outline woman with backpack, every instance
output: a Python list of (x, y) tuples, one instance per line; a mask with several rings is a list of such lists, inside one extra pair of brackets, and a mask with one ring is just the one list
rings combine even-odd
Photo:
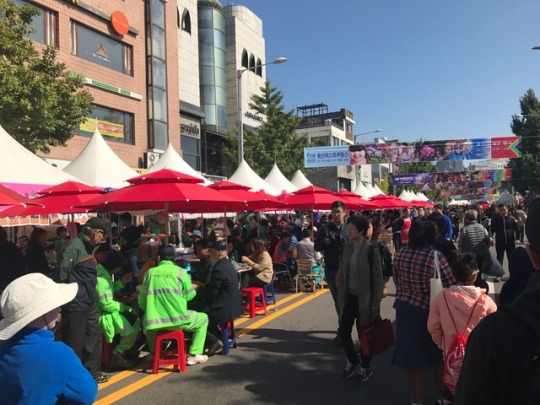
[(498, 310), (495, 302), (486, 294), (486, 290), (474, 285), (479, 272), (474, 254), (470, 253), (460, 254), (454, 251), (450, 260), (452, 272), (458, 284), (449, 287), (437, 295), (431, 305), (428, 320), (428, 328), (433, 340), (443, 352), (443, 399), (445, 404), (451, 404), (461, 369), (467, 337), (477, 324), (487, 315)]

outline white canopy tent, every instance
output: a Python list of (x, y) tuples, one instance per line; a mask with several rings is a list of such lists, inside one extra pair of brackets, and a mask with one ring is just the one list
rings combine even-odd
[(364, 198), (367, 199), (373, 196), (373, 195), (364, 185), (361, 181), (359, 181), (356, 188), (353, 191), (354, 193), (359, 195)]
[(292, 184), (299, 189), (301, 189), (312, 185), (312, 184), (305, 176), (302, 172), (301, 170), (297, 170), (294, 175), (291, 181)]
[(371, 183), (366, 183), (365, 188), (371, 193), (371, 197), (376, 196), (378, 194), (374, 188)]
[(406, 190), (404, 188), (398, 197), (400, 199), (406, 201), (412, 201), (410, 193)]
[(374, 189), (376, 193), (375, 195), (386, 195), (378, 186), (376, 183), (373, 187), (373, 189)]
[(96, 129), (89, 142), (76, 158), (70, 164), (64, 168), (64, 172), (77, 177), (88, 184), (98, 187), (102, 187), (121, 188), (129, 184), (126, 180), (140, 175), (120, 159), (105, 141), (96, 127)]
[(235, 172), (229, 179), (229, 181), (240, 184), (253, 189), (257, 191), (262, 189), (267, 193), (274, 196), (280, 195), (281, 191), (273, 186), (269, 184), (254, 172), (244, 159), (240, 164)]
[(275, 162), (273, 168), (264, 180), (269, 184), (279, 190), (283, 190), (288, 193), (291, 193), (299, 189), (287, 179), (283, 174), (278, 167)]
[(514, 196), (507, 191), (504, 191), (496, 201), (497, 204), (513, 204), (515, 203), (515, 199)]
[(449, 203), (446, 205), (451, 206), (466, 206), (471, 204), (470, 201), (466, 200), (455, 200), (451, 199)]
[(424, 194), (420, 192), (418, 192), (415, 194), (418, 200), (421, 201), (427, 201), (430, 199)]
[(164, 153), (159, 159), (149, 170), (149, 172), (153, 172), (164, 169), (168, 169), (193, 176), (201, 179), (205, 182), (202, 184), (207, 185), (212, 184), (212, 182), (205, 178), (201, 173), (197, 171), (187, 164), (179, 154), (174, 150), (173, 146), (169, 143), (168, 147)]
[(2, 145), (3, 154), (0, 160), (0, 183), (8, 187), (17, 192), (30, 195), (41, 190), (70, 180), (74, 181), (85, 182), (73, 175), (66, 173), (50, 164), (27, 149), (17, 141), (0, 126), (0, 145)]

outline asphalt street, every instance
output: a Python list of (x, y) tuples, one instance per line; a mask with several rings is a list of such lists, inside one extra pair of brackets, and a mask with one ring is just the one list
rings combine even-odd
[[(407, 405), (410, 397), (406, 373), (391, 364), (392, 348), (375, 357), (372, 364), (373, 376), (366, 382), (344, 380), (341, 375), (346, 362), (342, 347), (333, 342), (337, 325), (337, 317), (329, 291), (325, 290), (316, 294), (308, 293), (279, 293), (277, 306), (265, 316), (259, 315), (252, 320), (246, 316), (237, 320), (238, 348), (232, 349), (228, 356), (215, 355), (206, 364), (189, 367), (184, 374), (163, 370), (156, 376), (141, 370), (126, 371), (114, 374), (110, 382), (100, 386), (97, 404), (167, 404), (174, 403), (235, 405), (244, 404), (326, 404)], [(391, 284), (388, 296), (382, 302), (382, 317), (395, 321), (395, 312), (392, 307), (394, 288)], [(434, 379), (427, 369), (424, 377), (425, 387), (425, 404), (434, 403)], [(495, 291), (499, 291), (503, 283), (494, 283)]]

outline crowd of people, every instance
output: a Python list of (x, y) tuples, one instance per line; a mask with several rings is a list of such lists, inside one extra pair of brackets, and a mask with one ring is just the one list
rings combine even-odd
[[(0, 227), (0, 308), (4, 317), (0, 324), (0, 369), (6, 372), (11, 384), (18, 384), (20, 373), (28, 372), (25, 367), (13, 367), (45, 347), (51, 347), (51, 353), (70, 352), (65, 366), (53, 362), (55, 376), (46, 392), (50, 397), (76, 403), (89, 403), (98, 383), (106, 382), (109, 376), (102, 371), (102, 340), (115, 347), (108, 368), (125, 369), (153, 360), (157, 332), (182, 329), (190, 336), (187, 365), (203, 364), (222, 347), (221, 332), (226, 325), (242, 314), (241, 288), (251, 286), (262, 287), (274, 281), (277, 267), (284, 268), (290, 275), (278, 281), (288, 290), (288, 281), (296, 274), (296, 260), (322, 261), (325, 281), (335, 303), (337, 331), (333, 341), (342, 345), (347, 361), (342, 377), (366, 382), (373, 375), (371, 358), (358, 352), (353, 340), (353, 328), (358, 331), (379, 319), (381, 303), (386, 295), (389, 278), (395, 283), (396, 341), (392, 363), (407, 371), (413, 405), (423, 402), (423, 368), (433, 368), (438, 403), (517, 403), (484, 400), (486, 388), (467, 379), (477, 379), (480, 372), (487, 372), (486, 387), (511, 376), (498, 376), (486, 363), (490, 362), (484, 343), (498, 346), (509, 339), (492, 339), (487, 331), (502, 329), (506, 321), (523, 331), (531, 326), (535, 313), (523, 317), (518, 310), (532, 311), (535, 295), (523, 293), (540, 262), (540, 239), (535, 237), (534, 230), (540, 220), (540, 203), (532, 203), (528, 217), (522, 207), (492, 206), (486, 211), (480, 203), (460, 215), (440, 205), (396, 210), (349, 212), (342, 201), (335, 201), (327, 214), (299, 212), (294, 215), (264, 215), (253, 213), (236, 221), (199, 219), (185, 222), (176, 242), (193, 249), (197, 261), (178, 260), (176, 247), (159, 240), (159, 234), (135, 225), (130, 213), (120, 215), (121, 230), (118, 235), (104, 218), (92, 217), (71, 238), (65, 227), (57, 227), (53, 261), (46, 251), (47, 232), (36, 227), (28, 238), (20, 237), (17, 245), (8, 240), (6, 231)], [(499, 308), (486, 292), (492, 244), (501, 266), (506, 252), (511, 276), (503, 287)], [(459, 385), (447, 385), (443, 368), (457, 335), (470, 337)], [(24, 386), (15, 390), (10, 384), (0, 387), (0, 395), (32, 399), (43, 385)], [(144, 234), (160, 244), (156, 256), (141, 264), (138, 249)], [(439, 268), (444, 291), (430, 301), (430, 282), (435, 268)], [(523, 398), (531, 393), (499, 388), (502, 398)], [(518, 360), (524, 362), (535, 345), (527, 339)], [(59, 381), (66, 378), (69, 366), (77, 376), (67, 384), (60, 385)], [(524, 240), (525, 230), (530, 244), (526, 249), (518, 246)], [(241, 262), (248, 269), (239, 276), (237, 269)], [(46, 365), (49, 355), (44, 353), (37, 358)], [(150, 354), (140, 358), (142, 347)], [(30, 293), (38, 287), (44, 290), (38, 294)]]

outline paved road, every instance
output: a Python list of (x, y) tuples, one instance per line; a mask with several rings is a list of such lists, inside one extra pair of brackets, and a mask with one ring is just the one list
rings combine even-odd
[[(240, 336), (238, 349), (232, 349), (229, 356), (216, 355), (203, 365), (188, 367), (186, 374), (163, 371), (156, 375), (135, 371), (117, 373), (109, 383), (100, 387), (97, 404), (165, 404), (176, 403), (233, 405), (248, 404), (338, 404), (393, 405), (410, 404), (406, 373), (391, 365), (391, 349), (375, 358), (372, 365), (374, 374), (370, 380), (364, 383), (342, 379), (341, 372), (346, 362), (342, 348), (333, 342), (337, 319), (329, 291), (316, 293), (279, 294), (276, 311), (270, 311), (266, 317), (258, 316), (252, 320), (246, 317), (237, 321), (237, 331)], [(395, 321), (391, 285), (390, 296), (383, 300), (382, 316)], [(426, 383), (425, 404), (433, 403), (432, 377), (427, 370), (424, 379)], [(495, 289), (500, 292), (501, 283), (495, 283)]]

